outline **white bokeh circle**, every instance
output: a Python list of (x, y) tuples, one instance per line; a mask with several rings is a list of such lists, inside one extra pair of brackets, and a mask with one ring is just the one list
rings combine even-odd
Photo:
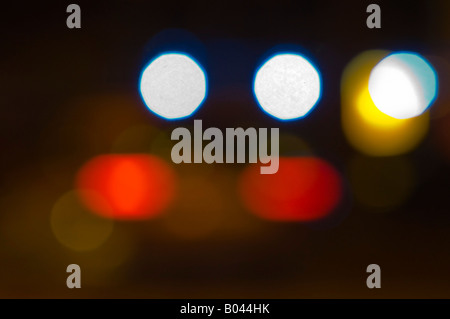
[(319, 73), (313, 65), (305, 58), (297, 54), (284, 53), (286, 54), (277, 54), (265, 62), (258, 70), (255, 76), (254, 83), (254, 93), (257, 100), (262, 109), (269, 114), (281, 120), (289, 120), (303, 117), (309, 113), (318, 101), (321, 95), (321, 81)]
[(395, 53), (386, 57), (377, 64), (372, 70), (370, 75), (368, 87), (371, 98), (377, 108), (385, 114), (398, 119), (405, 119), (414, 117), (423, 113), (431, 104), (435, 98), (437, 90), (437, 79), (435, 71), (425, 59), (414, 53)]
[(200, 65), (192, 58), (185, 54), (179, 53), (167, 53), (159, 56), (152, 61), (147, 65), (142, 73), (140, 81), (140, 89), (141, 95), (146, 105), (151, 111), (160, 116), (167, 119), (179, 119), (189, 116), (196, 111), (203, 102), (206, 96), (207, 90), (207, 82), (205, 73)]

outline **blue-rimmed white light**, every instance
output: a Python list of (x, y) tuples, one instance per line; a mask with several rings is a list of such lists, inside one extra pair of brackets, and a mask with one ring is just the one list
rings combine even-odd
[(287, 53), (281, 53), (273, 56), (269, 59), (260, 67), (256, 73), (254, 81), (254, 93), (258, 103), (263, 110), (269, 114), (281, 120), (290, 120), (300, 118), (306, 116), (313, 108), (317, 103), (321, 95), (321, 79), (318, 71), (309, 61), (299, 54)]
[(435, 99), (437, 92), (438, 81), (436, 73), (432, 66), (421, 56), (414, 53), (403, 52), (389, 55), (383, 59), (372, 69), (369, 80), (369, 93), (376, 107), (382, 112), (394, 118), (401, 119), (405, 119), (417, 116), (425, 112)]
[(191, 115), (198, 109), (205, 99), (207, 92), (207, 82), (206, 75), (201, 66), (191, 57), (186, 54), (180, 53), (166, 53), (160, 55), (151, 61), (144, 69), (141, 75), (140, 82), (140, 89), (141, 95), (147, 107), (156, 114), (166, 119), (178, 119), (187, 117)]

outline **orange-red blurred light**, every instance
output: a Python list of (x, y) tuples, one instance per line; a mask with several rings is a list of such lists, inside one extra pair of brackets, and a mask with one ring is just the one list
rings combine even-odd
[(335, 168), (322, 159), (311, 157), (285, 157), (280, 159), (278, 173), (265, 175), (260, 174), (258, 165), (248, 166), (241, 177), (240, 186), (240, 193), (245, 204), (251, 212), (265, 219), (279, 221), (315, 221), (328, 216), (339, 203), (342, 196), (342, 180)]
[(78, 193), (87, 207), (93, 211), (105, 217), (119, 219), (142, 219), (154, 217), (164, 211), (170, 203), (174, 195), (175, 185), (175, 176), (170, 166), (156, 156), (129, 154), (125, 155), (105, 155), (96, 157), (84, 165), (78, 173), (77, 180)]

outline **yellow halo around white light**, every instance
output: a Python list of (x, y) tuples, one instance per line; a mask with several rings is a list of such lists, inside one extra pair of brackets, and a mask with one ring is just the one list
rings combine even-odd
[(437, 81), (436, 74), (429, 63), (416, 54), (410, 53), (396, 53), (388, 56), (383, 59), (375, 66), (371, 72), (369, 80), (369, 89), (370, 95), (377, 108), (384, 113), (397, 119), (404, 119), (414, 117), (420, 115), (430, 106), (436, 95)]
[(200, 65), (187, 55), (179, 53), (168, 53), (159, 56), (152, 61), (144, 70), (141, 76), (140, 83), (140, 91), (143, 99), (146, 105), (151, 111), (160, 116), (167, 119), (178, 119), (190, 116), (203, 102), (206, 96), (207, 88), (206, 76)]
[(410, 151), (419, 144), (427, 132), (429, 124), (429, 113), (425, 112), (419, 116), (407, 119), (397, 119), (382, 112), (376, 107), (369, 92), (369, 79), (371, 71), (377, 63), (390, 53), (386, 51), (374, 50), (364, 52), (353, 59), (344, 70), (341, 82), (341, 113), (342, 125), (345, 135), (351, 145), (363, 153), (373, 156), (389, 156), (401, 154)]
[(254, 82), (254, 93), (257, 100), (262, 109), (269, 114), (281, 120), (287, 120), (299, 118), (308, 114), (319, 100), (321, 93), (321, 80), (318, 72), (310, 62), (301, 56), (296, 54), (278, 54), (266, 61), (259, 69), (256, 74)]

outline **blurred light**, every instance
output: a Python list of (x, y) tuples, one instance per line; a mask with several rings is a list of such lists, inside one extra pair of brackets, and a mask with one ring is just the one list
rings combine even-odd
[(423, 113), (435, 99), (437, 88), (437, 78), (436, 73), (429, 63), (422, 57), (416, 54), (410, 53), (394, 53), (381, 60), (373, 69), (370, 75), (369, 82), (369, 89), (370, 95), (377, 108), (384, 113), (397, 119), (404, 119), (414, 117)]
[(374, 104), (370, 95), (368, 86), (370, 73), (374, 66), (383, 58), (388, 55), (387, 51), (375, 51), (367, 51), (359, 55), (352, 60), (345, 69), (342, 77), (341, 90), (342, 103), (341, 108), (342, 124), (344, 132), (348, 140), (355, 148), (364, 153), (373, 156), (389, 156), (401, 154), (409, 151), (415, 147), (423, 138), (427, 132), (429, 124), (429, 115), (427, 111), (421, 115), (408, 119), (397, 119), (383, 113)]
[(414, 168), (412, 164), (407, 158), (399, 157), (378, 158), (358, 156), (350, 162), (349, 177), (355, 199), (361, 204), (368, 207), (383, 209), (391, 209), (397, 207), (406, 201), (411, 195), (416, 184)]
[(146, 105), (151, 111), (160, 116), (167, 119), (178, 119), (190, 116), (203, 102), (206, 96), (207, 88), (207, 83), (206, 76), (201, 66), (190, 57), (185, 54), (177, 53), (167, 53), (159, 56), (153, 60), (147, 65), (142, 73), (140, 80), (140, 91), (143, 99)]
[(52, 210), (50, 223), (53, 233), (60, 243), (69, 248), (76, 251), (90, 251), (95, 249), (102, 245), (108, 238), (111, 234), (113, 229), (113, 221), (96, 216), (90, 213), (81, 203), (75, 191), (71, 191), (63, 195), (55, 204)]
[[(235, 166), (207, 164), (176, 166), (179, 183), (179, 190), (172, 206), (161, 219), (162, 224), (170, 240), (206, 241), (212, 239), (225, 239), (236, 243), (257, 238), (267, 238), (267, 225), (256, 223), (254, 218), (241, 204), (239, 194), (236, 190), (236, 182), (242, 172)], [(149, 237), (155, 235), (149, 233)]]
[[(204, 173), (193, 175), (189, 174), (180, 181), (180, 194), (170, 213), (166, 215), (164, 221), (167, 228), (172, 234), (185, 239), (196, 239), (203, 238), (213, 233), (221, 224), (227, 215), (230, 205), (219, 189), (218, 176), (208, 176)], [(223, 184), (223, 179), (221, 179), (219, 184)]]
[(300, 55), (284, 53), (275, 55), (263, 64), (256, 73), (254, 81), (254, 93), (257, 100), (262, 109), (269, 114), (281, 120), (289, 120), (303, 117), (309, 113), (319, 100), (321, 93), (321, 80), (318, 71), (310, 62)]
[(154, 217), (164, 211), (170, 203), (174, 195), (175, 183), (175, 176), (170, 166), (156, 156), (128, 154), (126, 155), (105, 155), (96, 157), (84, 165), (80, 170), (77, 177), (77, 186), (80, 191), (80, 195), (83, 201), (90, 209), (99, 214), (106, 217), (120, 219), (142, 219)]
[(115, 224), (114, 229), (111, 235), (103, 245), (94, 251), (82, 252), (76, 252), (68, 250), (64, 252), (66, 260), (71, 261), (76, 260), (79, 265), (82, 265), (82, 269), (85, 270), (83, 277), (83, 283), (90, 286), (107, 284), (113, 278), (116, 285), (124, 276), (124, 272), (119, 268), (124, 268), (129, 265), (135, 255), (137, 248), (135, 242), (130, 234), (122, 229), (124, 224)]
[(315, 221), (328, 216), (339, 203), (342, 196), (342, 181), (338, 172), (328, 163), (322, 159), (311, 157), (280, 157), (279, 171), (275, 174), (267, 175), (260, 174), (258, 165), (249, 165), (241, 176), (240, 185), (240, 194), (245, 204), (250, 211), (265, 219), (279, 221)]

